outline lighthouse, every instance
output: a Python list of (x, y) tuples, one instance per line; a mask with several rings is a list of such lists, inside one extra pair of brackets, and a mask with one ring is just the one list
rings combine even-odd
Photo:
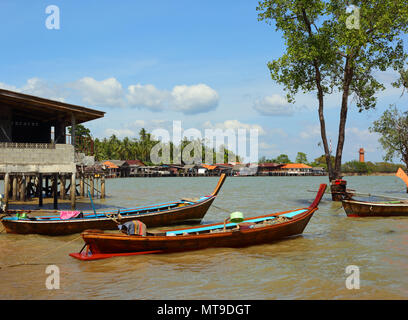
[(360, 148), (359, 151), (359, 162), (365, 162), (364, 157), (364, 148)]

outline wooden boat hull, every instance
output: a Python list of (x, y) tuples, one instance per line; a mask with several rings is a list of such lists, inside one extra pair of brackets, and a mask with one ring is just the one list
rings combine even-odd
[[(183, 203), (183, 201), (170, 203), (161, 204), (160, 207), (172, 207), (168, 210), (156, 210), (154, 206), (139, 208), (133, 211), (128, 209), (121, 210), (121, 218), (120, 223), (124, 223), (136, 219), (141, 221), (149, 227), (154, 227), (185, 223), (195, 223), (200, 222), (207, 212), (217, 195), (225, 179), (225, 174), (220, 179), (213, 193), (195, 202), (188, 201)], [(42, 217), (36, 217), (36, 220), (24, 219), (20, 220), (15, 217), (8, 217), (1, 219), (7, 233), (52, 235), (53, 236), (79, 233), (87, 229), (114, 230), (118, 229), (116, 222), (104, 214), (108, 213), (99, 213), (95, 216), (92, 212), (84, 215), (84, 218), (75, 218), (63, 220), (55, 217), (51, 219), (47, 220)], [(117, 212), (112, 212), (109, 214), (114, 214)]]
[(90, 256), (94, 255), (99, 256), (105, 256), (129, 253), (158, 252), (175, 252), (191, 250), (198, 250), (207, 248), (228, 247), (243, 247), (274, 242), (275, 241), (302, 234), (315, 211), (327, 185), (322, 185), (314, 202), (310, 207), (244, 219), (244, 222), (255, 224), (255, 222), (263, 222), (268, 219), (274, 219), (278, 217), (287, 217), (288, 221), (269, 225), (259, 225), (253, 228), (242, 228), (234, 230), (228, 230), (212, 233), (207, 231), (221, 228), (223, 224), (213, 224), (191, 228), (187, 228), (171, 230), (167, 230), (164, 235), (131, 236), (119, 233), (115, 234), (111, 233), (105, 233), (94, 230), (89, 230), (81, 233), (87, 247), (87, 253), (83, 254), (83, 259), (80, 254), (70, 254), (75, 258), (84, 260), (91, 260)]
[(378, 217), (401, 216), (408, 216), (408, 203), (404, 203), (400, 201), (387, 202), (369, 202), (353, 200), (343, 200), (342, 205), (348, 217)]

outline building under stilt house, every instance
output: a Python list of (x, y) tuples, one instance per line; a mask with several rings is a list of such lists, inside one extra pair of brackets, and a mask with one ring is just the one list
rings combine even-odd
[[(76, 196), (80, 193), (76, 190), (77, 182), (80, 177), (83, 188), (83, 177), (78, 176), (77, 168), (82, 164), (77, 162), (85, 158), (83, 154), (76, 153), (75, 145), (78, 140), (75, 136), (75, 129), (76, 125), (103, 117), (104, 112), (79, 106), (0, 89), (0, 178), (4, 179), (4, 197), (3, 201), (7, 208), (10, 201), (17, 200), (24, 201), (28, 198), (38, 197), (38, 206), (43, 206), (43, 197), (52, 197), (54, 202), (54, 209), (58, 208), (58, 198), (63, 199), (67, 198), (71, 200), (71, 206), (74, 210), (76, 204)], [(72, 135), (67, 144), (67, 127), (72, 127)]]

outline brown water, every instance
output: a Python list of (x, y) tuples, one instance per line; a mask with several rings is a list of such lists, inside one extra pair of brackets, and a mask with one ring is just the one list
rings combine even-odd
[[(60, 237), (0, 234), (0, 299), (263, 299), (408, 299), (408, 218), (347, 218), (340, 203), (332, 202), (327, 194), (323, 199), (318, 210), (301, 236), (270, 244), (238, 249), (223, 248), (181, 253), (124, 257), (84, 262), (69, 257), (67, 253), (79, 251), (84, 243), (78, 234)], [(321, 182), (327, 183), (327, 177), (228, 177), (214, 205), (234, 211), (242, 211), (246, 217), (304, 207), (310, 204), (316, 194), (307, 190), (316, 190)], [(97, 207), (129, 207), (209, 194), (216, 185), (218, 177), (199, 177), (195, 178), (132, 178), (107, 180), (108, 199), (102, 201), (94, 199)], [(363, 192), (408, 197), (403, 184), (398, 178), (390, 176), (348, 177), (348, 187)], [(46, 289), (46, 266), (54, 264), (60, 269), (60, 288), (52, 290)], [(347, 289), (345, 268), (349, 265), (357, 265), (360, 271), (360, 289)], [(211, 206), (202, 223), (219, 222), (228, 214)], [(10, 266), (21, 263), (33, 263), (33, 265)]]

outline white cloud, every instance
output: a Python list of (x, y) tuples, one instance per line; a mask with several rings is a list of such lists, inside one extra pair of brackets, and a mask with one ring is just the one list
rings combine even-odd
[[(370, 153), (377, 152), (382, 150), (378, 141), (380, 135), (376, 133), (372, 133), (367, 129), (362, 129), (354, 127), (350, 127), (345, 129), (345, 148), (347, 145), (347, 148), (349, 155), (355, 155), (355, 158), (358, 158), (358, 152), (359, 148), (364, 148), (365, 151)], [(366, 160), (369, 161), (369, 159)]]
[(271, 96), (266, 96), (261, 99), (256, 100), (253, 106), (253, 108), (263, 115), (270, 116), (292, 116), (294, 113), (294, 109), (292, 104), (288, 103), (287, 99), (278, 94), (274, 94)]
[(105, 130), (105, 135), (108, 136), (114, 135), (118, 137), (118, 138), (131, 137), (135, 137), (136, 135), (136, 134), (133, 130), (127, 129), (115, 129), (109, 128)]
[(128, 88), (128, 93), (126, 96), (128, 106), (135, 107), (146, 108), (152, 111), (162, 111), (166, 107), (171, 96), (167, 91), (163, 91), (158, 89), (154, 86), (149, 84), (145, 85), (138, 84), (134, 85), (130, 85)]
[(58, 86), (49, 84), (45, 81), (38, 78), (30, 78), (23, 86), (19, 88), (15, 86), (6, 84), (4, 83), (0, 83), (0, 87), (7, 90), (18, 92), (49, 99), (63, 102), (66, 98), (66, 94), (64, 91), (64, 89)]
[(188, 86), (184, 85), (179, 85), (174, 87), (171, 93), (172, 99), (173, 108), (186, 114), (195, 114), (200, 113), (207, 112), (216, 108), (218, 104), (219, 98), (218, 94), (215, 90), (204, 84), (199, 84), (195, 85)]
[(203, 125), (204, 128), (213, 129), (220, 129), (225, 130), (230, 129), (234, 130), (243, 129), (249, 130), (254, 129), (258, 130), (258, 134), (261, 135), (267, 134), (266, 133), (262, 126), (255, 124), (249, 124), (243, 123), (237, 120), (227, 120), (219, 123), (215, 123), (214, 126), (210, 121), (206, 121)]
[(123, 89), (121, 83), (114, 78), (110, 78), (103, 80), (99, 81), (94, 79), (90, 77), (84, 77), (70, 85), (70, 87), (78, 91), (81, 96), (83, 101), (87, 104), (98, 106), (120, 107), (124, 107), (123, 93), (124, 95)]
[(166, 110), (171, 111), (181, 112), (185, 114), (195, 114), (207, 112), (216, 108), (219, 100), (219, 96), (217, 92), (206, 84), (184, 85), (175, 85), (171, 91), (158, 89), (153, 84), (133, 84), (124, 89), (119, 81), (113, 77), (102, 80), (97, 80), (91, 77), (85, 77), (73, 82), (56, 85), (51, 85), (45, 81), (38, 78), (30, 78), (25, 85), (20, 88), (0, 82), (0, 87), (8, 90), (26, 93), (37, 96), (61, 101), (65, 101), (67, 97), (80, 99), (84, 104), (93, 106), (118, 107), (129, 107), (144, 108), (154, 112)]
[(321, 136), (321, 132), (320, 125), (315, 125), (313, 126), (307, 126), (304, 131), (300, 132), (300, 137), (303, 139), (307, 139), (319, 137)]

